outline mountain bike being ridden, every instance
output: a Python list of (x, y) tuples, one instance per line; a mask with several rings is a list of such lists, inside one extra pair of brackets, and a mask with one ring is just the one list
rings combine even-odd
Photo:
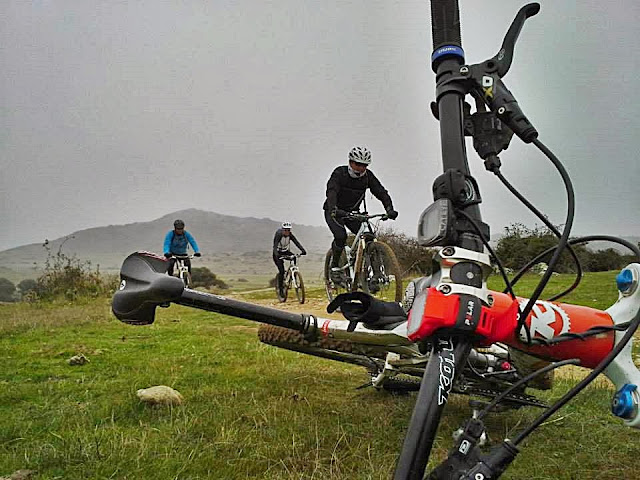
[[(351, 292), (358, 290), (383, 298), (389, 297), (390, 300), (400, 301), (403, 293), (402, 286), (402, 276), (397, 259), (392, 249), (382, 241), (377, 240), (376, 236), (379, 221), (389, 219), (387, 214), (368, 215), (367, 213), (350, 212), (344, 217), (346, 225), (351, 222), (359, 226), (350, 245), (345, 245), (338, 263), (333, 260), (334, 248), (329, 249), (325, 258), (324, 279), (327, 296), (329, 301), (334, 300), (340, 293)], [(378, 223), (372, 224), (372, 219), (378, 219)]]
[(325, 220), (334, 237), (331, 247), (332, 252), (330, 268), (332, 277), (338, 283), (346, 281), (340, 267), (340, 261), (347, 239), (346, 227), (355, 234), (360, 228), (361, 221), (354, 218), (348, 218), (349, 213), (357, 211), (364, 200), (368, 188), (374, 196), (381, 201), (389, 218), (395, 220), (399, 213), (394, 209), (392, 200), (387, 191), (369, 168), (372, 160), (371, 152), (367, 148), (354, 146), (348, 154), (348, 165), (335, 168), (327, 182), (326, 199), (323, 205)]
[[(191, 258), (201, 256), (198, 245), (195, 239), (189, 232), (185, 230), (185, 224), (183, 220), (178, 219), (174, 221), (174, 229), (169, 231), (165, 236), (163, 247), (164, 256), (169, 259), (169, 264), (167, 270), (169, 276), (174, 276), (174, 267), (179, 261), (179, 275), (187, 287), (190, 283), (191, 273)], [(193, 257), (188, 254), (188, 248), (190, 244), (194, 251)], [(186, 271), (183, 270), (186, 266)]]
[(281, 284), (275, 283), (276, 294), (280, 302), (286, 302), (289, 290), (294, 289), (299, 303), (302, 304), (305, 302), (305, 288), (303, 279), (297, 264), (297, 259), (303, 254), (290, 254), (292, 255), (280, 257), (284, 261), (288, 261), (288, 265), (285, 272), (283, 280)]
[[(175, 268), (175, 276), (183, 281), (185, 287), (189, 288), (192, 283), (192, 279), (190, 269), (191, 260), (196, 255), (184, 254), (186, 255), (175, 254), (171, 254), (171, 257), (168, 257), (169, 261), (173, 260), (173, 265)], [(171, 274), (173, 277), (173, 268)]]
[[(347, 320), (322, 319), (311, 315), (300, 315), (185, 289), (180, 281), (165, 277), (162, 260), (137, 253), (126, 258), (121, 270), (122, 286), (114, 296), (112, 307), (117, 317), (127, 323), (140, 325), (153, 323), (156, 303), (162, 300), (284, 327), (309, 342), (325, 342), (324, 349), (329, 352), (333, 342), (346, 341), (355, 348), (366, 347), (388, 351), (383, 364), (366, 353), (352, 358), (378, 365), (390, 380), (397, 366), (409, 367), (415, 360), (404, 356), (425, 354), (426, 360), (419, 370), (421, 381), (413, 412), (394, 474), (394, 480), (422, 480), (447, 399), (467, 370), (478, 365), (473, 353), (482, 347), (504, 343), (554, 363), (515, 382), (485, 405), (475, 409), (473, 417), (459, 430), (449, 457), (426, 476), (430, 479), (483, 480), (499, 478), (518, 453), (522, 441), (603, 372), (615, 386), (611, 410), (627, 426), (640, 429), (640, 372), (633, 362), (631, 340), (640, 323), (640, 263), (633, 263), (624, 268), (617, 277), (618, 300), (605, 311), (558, 302), (559, 294), (546, 301), (538, 300), (563, 251), (572, 245), (595, 241), (613, 241), (629, 247), (640, 262), (640, 249), (632, 243), (601, 234), (569, 240), (575, 205), (570, 179), (556, 157), (546, 148), (501, 79), (510, 68), (515, 42), (526, 19), (538, 13), (539, 4), (523, 6), (510, 27), (497, 56), (479, 64), (466, 66), (460, 40), (457, 0), (432, 0), (434, 51), (431, 64), (437, 75), (436, 101), (432, 110), (440, 122), (444, 174), (434, 181), (434, 203), (422, 213), (419, 223), (419, 243), (440, 248), (436, 258), (439, 267), (432, 276), (410, 284), (407, 293), (408, 316), (395, 302), (383, 302), (360, 292), (346, 294), (329, 307), (340, 307)], [(510, 281), (488, 242), (490, 229), (481, 221), (479, 189), (467, 166), (464, 133), (472, 134), (475, 147), (487, 167), (544, 222), (548, 221), (502, 176), (498, 154), (508, 146), (513, 132), (526, 143), (533, 143), (550, 159), (563, 178), (568, 195), (568, 213), (563, 231), (550, 227), (559, 237), (558, 246), (539, 254)], [(536, 376), (566, 364), (578, 364), (593, 371), (519, 433), (499, 443), (488, 453), (480, 449), (486, 434), (483, 419), (495, 407)], [(512, 286), (533, 265), (550, 256), (548, 268), (530, 299), (515, 297)], [(484, 247), (495, 258), (506, 285), (505, 292), (488, 291), (486, 281), (492, 266)], [(468, 93), (477, 100), (475, 114), (462, 101)], [(576, 288), (581, 274), (564, 293)], [(478, 371), (486, 378), (495, 370)]]
[(278, 273), (276, 276), (275, 286), (278, 298), (283, 302), (286, 301), (287, 294), (284, 292), (285, 282), (285, 276), (284, 259), (288, 259), (294, 255), (290, 250), (290, 243), (293, 242), (300, 251), (300, 255), (306, 255), (307, 252), (292, 232), (292, 226), (291, 222), (285, 221), (275, 233), (273, 241), (272, 258), (278, 269)]

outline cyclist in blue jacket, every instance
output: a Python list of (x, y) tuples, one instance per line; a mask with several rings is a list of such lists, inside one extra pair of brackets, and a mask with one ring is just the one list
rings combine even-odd
[[(194, 251), (194, 256), (199, 257), (201, 256), (198, 245), (194, 238), (185, 228), (185, 222), (179, 219), (174, 221), (174, 229), (169, 231), (165, 236), (163, 250), (165, 257), (169, 258), (168, 274), (172, 276), (176, 259), (172, 255), (186, 255), (187, 253), (188, 245), (190, 244)], [(184, 260), (191, 274), (191, 263), (189, 258)]]

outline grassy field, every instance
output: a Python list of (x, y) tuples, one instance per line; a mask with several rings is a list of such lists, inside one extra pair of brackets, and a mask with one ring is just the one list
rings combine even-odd
[[(256, 338), (257, 324), (177, 306), (159, 310), (155, 324), (147, 327), (133, 327), (119, 323), (111, 314), (107, 298), (69, 304), (41, 305), (0, 305), (0, 477), (20, 469), (36, 470), (35, 479), (249, 479), (390, 479), (416, 396), (392, 396), (372, 389), (354, 390), (367, 379), (363, 369), (264, 346)], [(608, 412), (613, 389), (602, 381), (581, 395), (527, 439), (526, 447), (502, 479), (637, 479), (640, 433), (627, 428)], [(602, 308), (615, 301), (614, 273), (590, 274), (572, 301)], [(442, 460), (451, 444), (451, 433), (469, 416), (467, 398), (453, 395), (439, 433), (433, 461)], [(537, 410), (523, 409), (490, 416), (488, 426), (493, 442), (520, 429), (536, 417)], [(172, 386), (183, 394), (187, 403), (179, 407), (148, 407), (137, 401), (136, 389), (162, 384)], [(558, 398), (576, 381), (565, 377), (550, 391), (539, 396), (550, 401)], [(83, 352), (91, 362), (82, 366), (68, 366), (67, 358)], [(528, 278), (519, 293), (526, 294), (535, 279)], [(568, 285), (568, 277), (554, 277), (554, 283)], [(322, 289), (312, 289), (311, 295), (322, 296)]]

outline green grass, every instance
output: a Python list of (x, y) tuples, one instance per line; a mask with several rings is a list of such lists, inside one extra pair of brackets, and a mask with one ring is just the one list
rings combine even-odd
[[(36, 479), (173, 479), (391, 479), (416, 396), (392, 396), (370, 389), (354, 390), (367, 379), (362, 369), (274, 348), (258, 343), (255, 323), (177, 306), (159, 310), (155, 324), (145, 328), (122, 325), (111, 315), (108, 299), (99, 299), (72, 304), (39, 305), (0, 305), (0, 477), (22, 468), (37, 470)], [(528, 438), (526, 447), (502, 479), (605, 479), (636, 478), (640, 444), (639, 432), (627, 428), (608, 412), (613, 389), (593, 385)], [(433, 461), (442, 460), (451, 444), (451, 433), (470, 415), (466, 397), (452, 396), (438, 436)], [(607, 307), (615, 298), (612, 273), (588, 275), (576, 300), (592, 306)], [(187, 403), (179, 407), (147, 407), (134, 396), (137, 389), (160, 384), (172, 386), (182, 393)], [(493, 441), (518, 430), (535, 418), (538, 410), (523, 409), (490, 416), (488, 427)], [(574, 383), (566, 380), (541, 396), (549, 400), (557, 399)], [(84, 366), (70, 367), (66, 359), (82, 352), (92, 361)], [(525, 294), (537, 278), (528, 276), (520, 293)], [(312, 289), (312, 295), (324, 295), (322, 289)]]

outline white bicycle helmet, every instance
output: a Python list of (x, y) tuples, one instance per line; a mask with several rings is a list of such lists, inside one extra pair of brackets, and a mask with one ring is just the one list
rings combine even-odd
[(292, 226), (291, 222), (286, 221), (282, 223), (282, 229), (289, 229), (289, 231), (292, 227)]
[(353, 147), (349, 153), (349, 161), (351, 161), (367, 165), (371, 164), (372, 159), (371, 152), (365, 147)]

